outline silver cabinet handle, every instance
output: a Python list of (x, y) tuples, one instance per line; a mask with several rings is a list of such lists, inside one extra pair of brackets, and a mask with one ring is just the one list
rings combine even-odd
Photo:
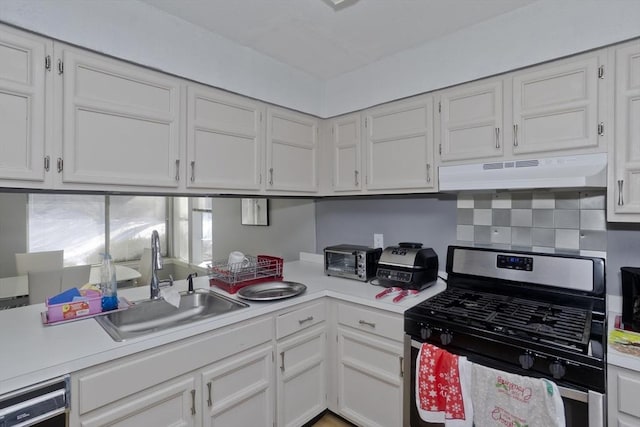
[(195, 404), (196, 406), (195, 397), (196, 393), (195, 389), (193, 389), (191, 390), (192, 404), (191, 411), (191, 415), (195, 415), (196, 413), (196, 409)]
[(514, 131), (513, 144), (516, 148), (518, 145), (518, 124), (514, 124), (513, 127)]
[(273, 168), (270, 168), (269, 171), (269, 185), (273, 186)]
[(622, 206), (624, 205), (623, 194), (623, 185), (624, 181), (622, 180), (617, 180), (618, 190), (618, 203), (617, 201), (618, 206)]
[(355, 185), (356, 187), (359, 186), (359, 171), (355, 170), (354, 173), (355, 181)]
[(376, 324), (372, 322), (368, 322), (364, 320), (359, 320), (359, 324), (362, 325), (370, 326), (371, 328), (375, 328)]
[(495, 130), (496, 142), (495, 140), (496, 144), (495, 146), (497, 150), (498, 149), (500, 148), (500, 128), (497, 128), (496, 126)]
[(284, 352), (280, 352), (281, 362), (280, 369), (283, 373), (285, 369), (285, 363)]
[(63, 159), (59, 157), (57, 159), (57, 172), (60, 173), (63, 171)]
[(313, 316), (310, 316), (304, 319), (299, 320), (299, 324), (301, 325), (307, 322), (309, 322), (313, 320), (314, 319)]
[(177, 181), (179, 181), (180, 177), (179, 176), (179, 167), (180, 161), (178, 158), (175, 162), (175, 166), (176, 170), (175, 179)]
[(50, 156), (48, 155), (44, 157), (44, 168), (46, 172), (48, 172), (50, 168)]
[(429, 163), (426, 163), (426, 182), (429, 183), (431, 182), (430, 170), (431, 168)]
[(399, 361), (400, 359), (400, 376), (401, 378), (404, 377), (404, 357), (400, 356)]
[(208, 392), (208, 396), (207, 403), (208, 407), (212, 407), (212, 383), (210, 382), (207, 383)]
[(190, 181), (193, 182), (195, 181), (195, 161), (191, 161), (190, 163), (191, 167), (191, 174)]

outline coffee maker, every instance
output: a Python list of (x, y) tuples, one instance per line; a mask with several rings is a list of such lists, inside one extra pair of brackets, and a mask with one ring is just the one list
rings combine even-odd
[(630, 326), (632, 330), (640, 332), (640, 268), (628, 267), (621, 267), (622, 290), (623, 304), (622, 321), (625, 326)]

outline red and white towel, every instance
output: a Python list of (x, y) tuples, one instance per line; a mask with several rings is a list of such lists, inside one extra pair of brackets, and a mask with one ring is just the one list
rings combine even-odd
[(473, 402), (475, 427), (511, 426), (518, 427), (530, 426), (559, 427), (565, 427), (565, 418), (563, 402), (556, 385), (551, 381), (512, 374), (475, 364), (472, 365), (472, 373), (471, 396)]
[(423, 343), (419, 351), (416, 362), (416, 404), (419, 416), (424, 422), (443, 423), (448, 427), (473, 427), (473, 411), (470, 394), (471, 368), (471, 363), (464, 357), (457, 356), (430, 344)]

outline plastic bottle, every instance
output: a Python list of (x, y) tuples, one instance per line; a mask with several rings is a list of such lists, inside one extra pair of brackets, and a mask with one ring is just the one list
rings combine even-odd
[(102, 311), (107, 311), (119, 308), (118, 307), (117, 286), (116, 282), (115, 267), (112, 262), (111, 256), (107, 253), (103, 253), (102, 256), (103, 256), (101, 268), (101, 277), (100, 288), (102, 295), (101, 301), (102, 307)]

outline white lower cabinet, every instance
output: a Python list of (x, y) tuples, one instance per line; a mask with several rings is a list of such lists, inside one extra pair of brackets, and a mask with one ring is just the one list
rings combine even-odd
[(278, 339), (276, 346), (277, 364), (277, 397), (278, 427), (298, 427), (309, 421), (324, 410), (327, 406), (326, 331), (326, 305), (324, 300), (277, 316), (276, 321), (276, 332)]
[(361, 306), (338, 303), (338, 324), (336, 332), (337, 342), (337, 409), (339, 414), (359, 426), (374, 427), (400, 427), (402, 423), (403, 377), (403, 346), (401, 340), (402, 332), (402, 315), (393, 315)]
[(239, 426), (270, 427), (274, 425), (274, 399), (272, 383), (273, 371), (273, 349), (271, 343), (258, 348), (249, 350), (214, 364), (202, 370), (200, 374), (202, 389), (200, 401), (203, 411), (203, 427), (235, 427)]
[(612, 427), (628, 427), (640, 425), (640, 407), (638, 404), (638, 395), (640, 395), (640, 372), (635, 371), (611, 365), (608, 365), (608, 382), (607, 386), (608, 402), (608, 425)]

